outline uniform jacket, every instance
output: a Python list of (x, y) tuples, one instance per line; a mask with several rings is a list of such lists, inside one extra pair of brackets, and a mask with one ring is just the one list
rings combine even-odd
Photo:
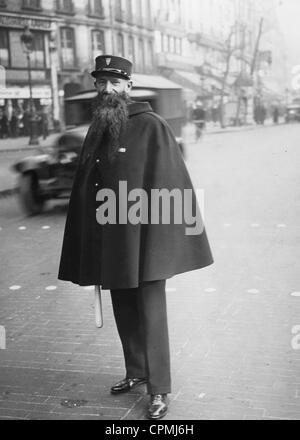
[(119, 181), (127, 181), (128, 193), (133, 189), (144, 189), (150, 197), (151, 189), (192, 189), (194, 202), (196, 203), (193, 187), (179, 148), (169, 126), (161, 117), (154, 113), (148, 103), (131, 103), (129, 107), (129, 120), (126, 133), (123, 137), (116, 159), (112, 162), (108, 159), (105, 136), (97, 147), (89, 130), (84, 143), (71, 194), (66, 223), (59, 272), (59, 279), (69, 281), (79, 285), (100, 285), (104, 289), (137, 288), (142, 281), (167, 279), (177, 274), (202, 268), (213, 263), (212, 256), (205, 229), (198, 235), (186, 235), (186, 224), (150, 224), (117, 224), (100, 225), (96, 218), (96, 209), (102, 204), (96, 201), (96, 195), (101, 188), (113, 189), (117, 197), (117, 207), (126, 200), (118, 200)]

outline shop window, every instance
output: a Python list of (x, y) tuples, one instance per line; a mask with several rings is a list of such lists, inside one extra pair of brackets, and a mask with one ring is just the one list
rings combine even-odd
[(9, 65), (9, 52), (8, 35), (6, 30), (4, 29), (0, 29), (0, 65), (6, 67), (10, 66)]
[(97, 56), (102, 55), (105, 53), (105, 49), (104, 32), (99, 30), (93, 30), (91, 34), (92, 36), (92, 53), (94, 60)]
[(74, 34), (74, 30), (71, 28), (61, 28), (60, 32), (61, 42), (61, 53), (62, 67), (66, 69), (67, 68), (74, 68), (75, 66), (75, 51)]

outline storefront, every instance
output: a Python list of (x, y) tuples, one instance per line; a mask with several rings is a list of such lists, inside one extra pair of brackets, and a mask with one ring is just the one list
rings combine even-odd
[[(8, 135), (11, 135), (11, 131), (17, 132), (17, 135), (24, 131), (24, 124), (22, 120), (30, 110), (30, 84), (32, 92), (32, 102), (34, 109), (38, 112), (47, 112), (51, 117), (52, 109), (51, 59), (50, 48), (50, 35), (52, 28), (52, 22), (47, 18), (42, 16), (36, 18), (21, 14), (17, 16), (9, 13), (1, 13), (0, 18), (0, 44), (1, 48), (0, 53), (1, 76), (0, 87), (0, 103), (1, 117), (7, 118), (8, 130)], [(30, 53), (29, 61), (21, 38), (24, 33), (26, 25), (32, 34), (32, 49)], [(17, 124), (17, 130), (14, 129)]]

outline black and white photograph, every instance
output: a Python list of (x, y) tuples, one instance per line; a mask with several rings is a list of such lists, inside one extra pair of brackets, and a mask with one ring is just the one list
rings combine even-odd
[(300, 421), (300, 52), (300, 0), (0, 0), (0, 421), (98, 421), (102, 438), (142, 438), (146, 436), (197, 438), (204, 435), (198, 424), (203, 421)]

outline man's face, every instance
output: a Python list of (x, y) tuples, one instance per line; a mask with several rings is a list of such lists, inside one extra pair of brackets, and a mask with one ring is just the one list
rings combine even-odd
[(103, 75), (96, 77), (95, 85), (96, 89), (97, 90), (99, 94), (111, 94), (113, 93), (118, 94), (125, 93), (128, 95), (132, 87), (132, 81), (121, 78), (109, 75), (105, 76)]

